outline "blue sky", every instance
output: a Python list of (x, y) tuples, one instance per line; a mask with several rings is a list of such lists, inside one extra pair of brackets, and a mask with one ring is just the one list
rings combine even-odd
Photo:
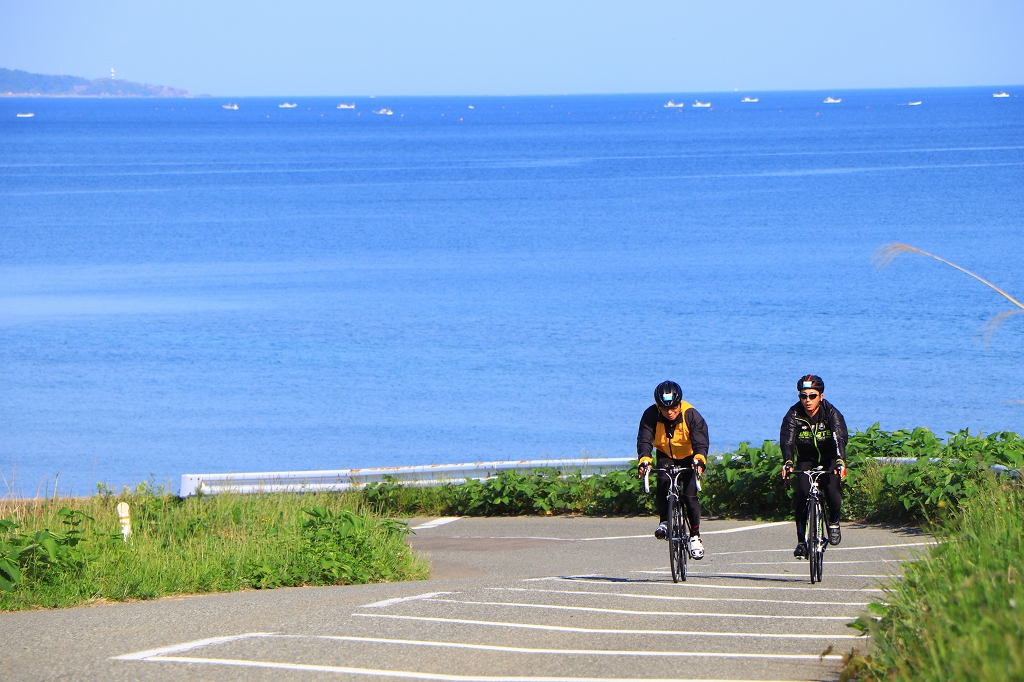
[(1024, 3), (1020, 0), (953, 2), (938, 0), (890, 0), (757, 2), (737, 0), (646, 2), (494, 0), (436, 2), (380, 0), (369, 2), (199, 0), (104, 1), (0, 0), (0, 67), (98, 77), (115, 68), (118, 78), (185, 88), (198, 95), (486, 95), (787, 90), (981, 85), (1004, 86), (1024, 83)]

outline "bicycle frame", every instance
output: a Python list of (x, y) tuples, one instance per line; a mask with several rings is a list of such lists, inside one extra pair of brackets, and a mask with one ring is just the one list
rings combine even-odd
[(823, 570), (823, 556), (825, 548), (829, 544), (825, 513), (817, 480), (823, 475), (830, 473), (819, 466), (811, 470), (794, 472), (808, 477), (810, 485), (807, 498), (806, 527), (805, 536), (810, 572), (811, 583), (821, 582)]
[[(685, 581), (689, 553), (688, 549), (690, 537), (688, 519), (683, 510), (683, 506), (680, 498), (679, 479), (682, 474), (688, 471), (694, 471), (693, 467), (684, 467), (670, 466), (663, 469), (656, 470), (658, 474), (665, 477), (670, 482), (667, 496), (668, 508), (668, 532), (670, 568), (672, 574), (673, 582)], [(698, 491), (700, 489), (699, 477), (696, 482)]]

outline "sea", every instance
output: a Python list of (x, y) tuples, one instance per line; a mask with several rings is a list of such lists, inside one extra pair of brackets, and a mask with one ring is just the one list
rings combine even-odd
[(886, 244), (903, 242), (949, 260), (1024, 300), (1024, 85), (997, 99), (993, 88), (640, 94), (608, 96), (110, 99), (0, 97), (0, 496), (93, 495), (98, 483), (117, 488), (146, 482), (176, 490), (182, 473), (328, 469), (494, 460), (632, 456), (640, 417), (660, 380), (674, 379), (708, 423), (714, 452), (775, 438), (802, 374), (817, 373), (851, 429), (927, 427), (938, 433), (1024, 431), (1024, 316), (1009, 317), (988, 337), (985, 323), (1014, 306), (994, 290), (946, 264), (911, 253), (878, 270), (871, 259)]

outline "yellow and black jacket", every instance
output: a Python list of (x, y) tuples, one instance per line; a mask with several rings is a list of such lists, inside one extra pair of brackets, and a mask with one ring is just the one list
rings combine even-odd
[(651, 461), (653, 449), (661, 455), (676, 460), (686, 460), (692, 458), (706, 465), (709, 446), (708, 428), (704, 419), (694, 407), (684, 401), (680, 415), (675, 421), (670, 421), (663, 416), (655, 404), (646, 409), (641, 418), (637, 438), (637, 450), (639, 462)]

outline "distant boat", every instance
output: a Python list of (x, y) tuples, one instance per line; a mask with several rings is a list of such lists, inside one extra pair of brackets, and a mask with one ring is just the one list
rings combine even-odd
[(922, 101), (911, 101), (907, 103), (910, 106), (917, 106), (922, 104)]
[(373, 114), (384, 115), (389, 115), (387, 116), (393, 115), (393, 111), (388, 108), (382, 108), (377, 110), (374, 110)]
[(997, 98), (1006, 98), (1010, 97), (1010, 95), (1004, 91), (1001, 91), (997, 93), (993, 93), (992, 97)]
[(475, 109), (474, 105), (468, 105), (468, 108), (471, 109)]
[(292, 103), (284, 102), (286, 103), (279, 104), (279, 108), (288, 109), (296, 108), (298, 106), (296, 103)]
[(222, 105), (222, 108), (226, 110), (238, 110), (239, 106), (235, 103), (229, 103), (231, 104), (226, 104)]
[(357, 106), (353, 103), (341, 103), (336, 107), (339, 109), (355, 109), (356, 107)]
[(18, 113), (17, 112), (16, 117), (23, 118), (29, 118), (34, 117), (34, 113), (33, 112), (29, 112), (27, 113)]
[(829, 103), (827, 104), (837, 103), (841, 103), (842, 99), (840, 98), (834, 98), (830, 96), (824, 99), (823, 103)]
[(683, 103), (676, 103), (672, 100), (670, 100), (663, 106), (666, 108), (682, 108), (686, 105)]
[(744, 97), (741, 101), (743, 103), (755, 103), (759, 101), (759, 98)]
[(701, 102), (700, 100), (696, 100), (693, 106), (696, 108), (710, 108), (712, 103), (708, 102)]

